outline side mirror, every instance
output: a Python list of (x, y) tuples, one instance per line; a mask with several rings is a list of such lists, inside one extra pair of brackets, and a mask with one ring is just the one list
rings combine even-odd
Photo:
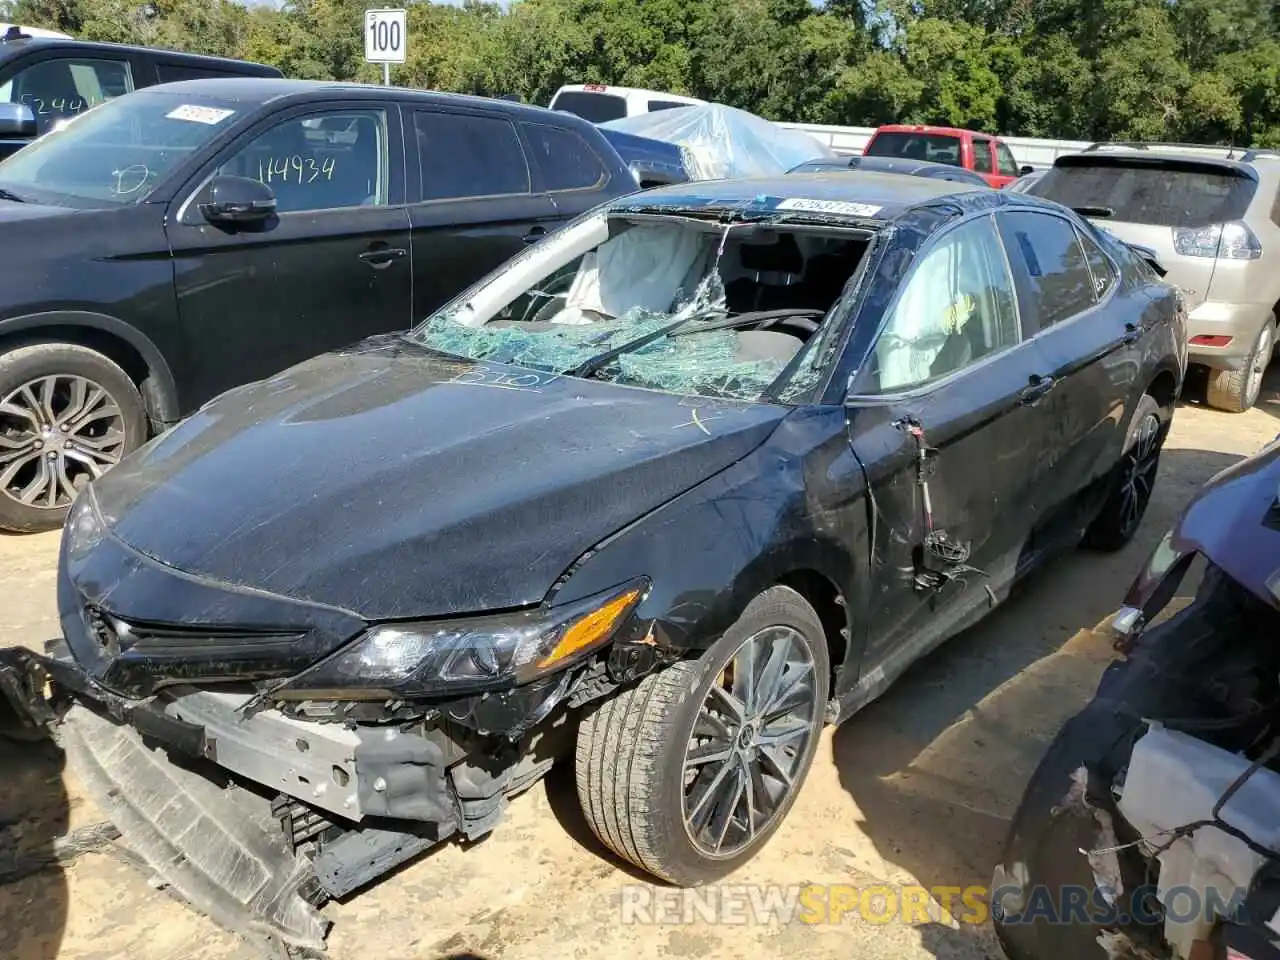
[(0, 103), (0, 137), (19, 139), (33, 139), (37, 134), (37, 127), (35, 115), (29, 105), (20, 103)]
[(226, 175), (213, 178), (203, 192), (204, 196), (199, 203), (199, 211), (209, 223), (237, 225), (260, 223), (275, 215), (277, 203), (273, 191), (265, 184), (250, 178)]
[(1026, 175), (1034, 172), (1035, 168), (1031, 165), (1023, 164), (1019, 169), (1020, 175)]

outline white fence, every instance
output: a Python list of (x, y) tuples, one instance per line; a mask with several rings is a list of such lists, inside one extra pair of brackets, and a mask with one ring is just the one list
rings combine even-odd
[[(1055, 140), (1020, 137), (1000, 137), (1010, 149), (1019, 165), (1029, 165), (1039, 169), (1050, 167), (1059, 154), (1080, 152), (1091, 145), (1090, 141)], [(872, 127), (852, 127), (818, 124), (792, 123), (779, 123), (782, 127), (806, 132), (838, 153), (843, 155), (860, 154), (876, 129)]]

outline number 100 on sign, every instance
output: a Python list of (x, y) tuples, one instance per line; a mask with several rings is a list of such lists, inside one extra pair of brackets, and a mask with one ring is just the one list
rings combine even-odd
[(373, 63), (404, 63), (406, 58), (406, 11), (402, 9), (377, 9), (366, 11), (364, 36), (366, 61)]

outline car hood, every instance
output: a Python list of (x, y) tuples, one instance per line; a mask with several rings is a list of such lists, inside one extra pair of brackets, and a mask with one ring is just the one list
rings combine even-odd
[(0, 224), (24, 222), (55, 217), (71, 216), (84, 211), (60, 206), (39, 204), (30, 202), (19, 202), (4, 200), (0, 200)]
[(1170, 534), (1170, 546), (1180, 556), (1196, 550), (1264, 602), (1280, 607), (1280, 601), (1266, 585), (1280, 570), (1280, 436), (1257, 454), (1226, 469), (1210, 480), (1186, 509)]
[(157, 438), (92, 485), (99, 508), (116, 537), (139, 552), (186, 573), (349, 610), (368, 620), (439, 616), (517, 607), (540, 602), (567, 567), (599, 541), (748, 454), (767, 438), (787, 407), (693, 398), (444, 357), (395, 338), (379, 338), (350, 350), (323, 355), (272, 378), (225, 393), (168, 433)]

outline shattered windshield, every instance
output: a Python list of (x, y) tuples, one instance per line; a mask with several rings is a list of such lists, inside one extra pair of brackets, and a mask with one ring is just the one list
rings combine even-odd
[(511, 262), (442, 309), (409, 334), (412, 341), (447, 354), (681, 394), (757, 400), (766, 395), (784, 372), (798, 371), (808, 382), (816, 382), (821, 371), (805, 357), (866, 249), (868, 238), (853, 231), (758, 223), (725, 223), (671, 215), (613, 215), (600, 213), (576, 222)]

